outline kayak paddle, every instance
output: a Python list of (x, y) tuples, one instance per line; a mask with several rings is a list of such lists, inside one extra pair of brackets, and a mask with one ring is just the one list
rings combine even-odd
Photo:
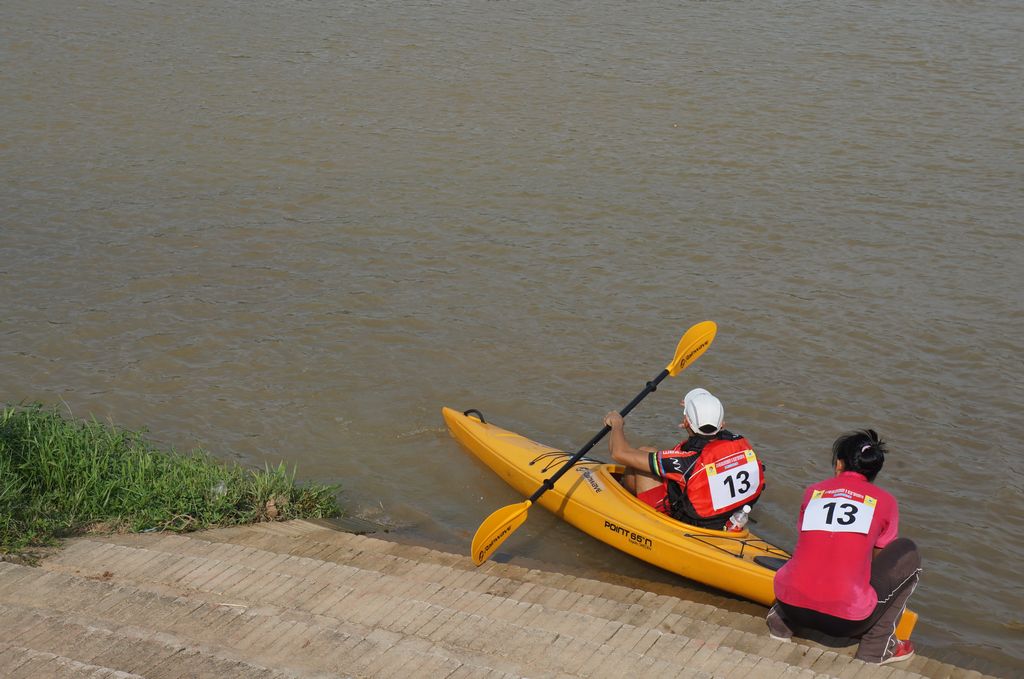
[[(532, 496), (523, 502), (501, 508), (487, 517), (477, 530), (471, 543), (471, 553), (474, 563), (478, 566), (485, 562), (502, 543), (526, 520), (528, 509), (563, 475), (600, 441), (612, 429), (607, 424), (597, 434), (534, 492)], [(624, 417), (649, 394), (656, 390), (658, 384), (668, 376), (675, 376), (704, 353), (714, 338), (717, 328), (713, 321), (704, 321), (693, 326), (685, 333), (677, 345), (673, 359), (636, 397), (619, 412)]]

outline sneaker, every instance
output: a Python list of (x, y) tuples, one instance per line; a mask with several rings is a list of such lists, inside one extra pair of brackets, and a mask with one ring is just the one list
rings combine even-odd
[(909, 659), (915, 655), (914, 646), (910, 640), (898, 640), (895, 650), (891, 656), (882, 660), (879, 664), (885, 664), (903, 661)]
[(792, 629), (788, 626), (779, 613), (777, 606), (772, 606), (766, 617), (766, 621), (770, 637), (773, 639), (781, 641), (790, 641), (793, 635)]

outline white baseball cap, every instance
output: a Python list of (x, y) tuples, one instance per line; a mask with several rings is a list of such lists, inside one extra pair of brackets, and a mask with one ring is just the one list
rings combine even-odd
[(721, 429), (724, 418), (724, 408), (719, 399), (703, 388), (695, 388), (686, 394), (684, 398), (684, 412), (692, 430), (697, 433), (705, 435), (714, 435)]

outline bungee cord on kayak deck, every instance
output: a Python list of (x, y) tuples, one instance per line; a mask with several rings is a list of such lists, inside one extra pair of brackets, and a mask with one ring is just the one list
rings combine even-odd
[[(780, 559), (790, 559), (790, 553), (758, 537), (746, 537), (723, 535), (711, 535), (704, 533), (697, 533), (683, 532), (683, 537), (692, 539), (717, 549), (733, 557), (743, 559), (745, 555), (746, 548), (757, 549), (768, 553)], [(741, 545), (738, 550), (730, 550), (723, 547), (715, 541)], [(758, 556), (753, 561), (770, 569), (770, 567), (761, 562), (762, 557)]]
[[(543, 460), (547, 460), (547, 462), (541, 471), (546, 472), (552, 468), (562, 464), (564, 460), (573, 456), (572, 454), (561, 451), (553, 451), (540, 455), (529, 462), (529, 466), (532, 466)], [(583, 463), (601, 463), (602, 461), (594, 458), (582, 457), (574, 462), (574, 464)]]

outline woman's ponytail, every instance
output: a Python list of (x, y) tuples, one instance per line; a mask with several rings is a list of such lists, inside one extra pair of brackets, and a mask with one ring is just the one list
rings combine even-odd
[(886, 451), (885, 444), (879, 437), (876, 431), (872, 429), (866, 429), (841, 435), (833, 444), (833, 465), (836, 459), (844, 460), (844, 470), (861, 473), (871, 482), (883, 467)]

